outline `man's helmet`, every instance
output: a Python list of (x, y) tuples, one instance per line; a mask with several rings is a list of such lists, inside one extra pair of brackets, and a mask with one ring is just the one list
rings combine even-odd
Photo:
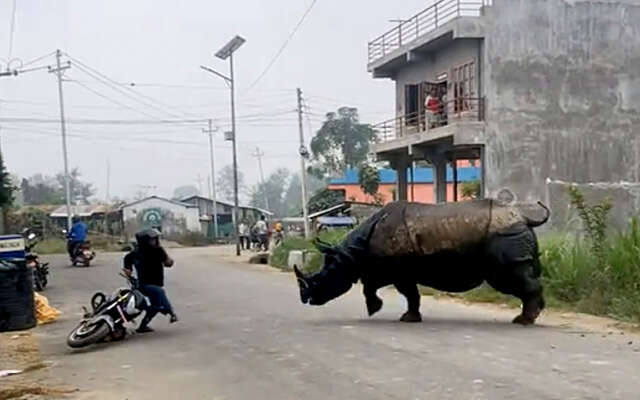
[(135, 236), (139, 247), (141, 248), (152, 247), (159, 247), (159, 243), (160, 233), (157, 229), (149, 228), (138, 232)]

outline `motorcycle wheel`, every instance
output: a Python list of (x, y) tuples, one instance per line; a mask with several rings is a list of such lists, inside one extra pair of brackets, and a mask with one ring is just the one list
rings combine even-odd
[(91, 304), (94, 311), (95, 312), (99, 307), (103, 305), (106, 300), (106, 296), (105, 294), (101, 292), (97, 292), (92, 296), (91, 300)]
[(39, 292), (43, 290), (44, 288), (44, 286), (39, 273), (38, 272), (34, 272), (34, 280), (33, 278), (34, 283), (34, 287), (35, 291)]
[(90, 325), (85, 321), (78, 325), (69, 335), (67, 339), (67, 344), (72, 348), (81, 348), (98, 342), (110, 334), (111, 331), (109, 325), (104, 321), (100, 321), (96, 324)]

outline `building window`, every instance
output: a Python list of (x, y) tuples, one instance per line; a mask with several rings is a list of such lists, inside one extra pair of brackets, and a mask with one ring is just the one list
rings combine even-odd
[(476, 70), (475, 59), (463, 64), (452, 68), (452, 81), (454, 97), (454, 112), (461, 112), (470, 110), (472, 102), (469, 100), (476, 95), (475, 91), (476, 83)]

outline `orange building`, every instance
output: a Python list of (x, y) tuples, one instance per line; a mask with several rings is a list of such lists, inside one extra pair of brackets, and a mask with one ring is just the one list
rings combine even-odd
[[(413, 180), (410, 171), (407, 172), (408, 178), (408, 191), (407, 196), (409, 201), (425, 203), (435, 203), (433, 176), (433, 170), (430, 168), (416, 168), (413, 172)], [(328, 189), (343, 192), (346, 200), (361, 202), (373, 203), (375, 200), (372, 195), (365, 194), (360, 186), (357, 169), (351, 169), (346, 172), (343, 177), (331, 179), (329, 183)], [(378, 194), (382, 199), (385, 204), (394, 200), (396, 191), (397, 177), (396, 171), (391, 169), (381, 169), (379, 172), (380, 182)], [(458, 175), (457, 179), (458, 183), (475, 181), (479, 181), (481, 172), (480, 168), (468, 166), (466, 167), (458, 168)], [(453, 172), (451, 168), (447, 168), (447, 201), (453, 201), (454, 198), (453, 193), (454, 188), (453, 179)], [(458, 184), (458, 199), (462, 199), (461, 186)]]

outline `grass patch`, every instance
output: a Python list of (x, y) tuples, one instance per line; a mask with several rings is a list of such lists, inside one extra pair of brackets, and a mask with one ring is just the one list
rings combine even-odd
[(183, 246), (190, 247), (202, 247), (211, 245), (215, 244), (215, 240), (212, 238), (210, 238), (203, 234), (198, 232), (190, 232), (180, 235), (173, 235), (167, 236), (167, 240), (173, 241)]
[[(107, 252), (117, 252), (122, 251), (123, 244), (119, 243), (118, 239), (110, 236), (89, 235), (88, 239), (91, 243), (92, 249)], [(35, 246), (34, 251), (40, 254), (63, 254), (67, 252), (67, 242), (61, 238), (46, 238)]]
[(577, 311), (620, 319), (632, 322), (640, 322), (640, 229), (634, 220), (628, 230), (610, 237), (603, 243), (601, 254), (594, 254), (589, 243), (585, 240), (571, 236), (553, 237), (543, 241), (541, 259), (543, 270), (543, 281), (546, 296), (552, 304), (568, 307)]
[(56, 254), (67, 253), (67, 247), (66, 242), (62, 239), (54, 238), (48, 238), (50, 239), (45, 239), (37, 244), (34, 249), (35, 252), (42, 254)]
[[(322, 265), (322, 256), (313, 244), (311, 240), (306, 240), (303, 238), (296, 237), (292, 238), (286, 238), (279, 246), (274, 249), (269, 261), (269, 264), (274, 267), (285, 270), (289, 270), (288, 263), (287, 265), (289, 252), (293, 250), (309, 250), (312, 254), (309, 263), (305, 269), (305, 273), (312, 273), (318, 271)], [(347, 235), (349, 231), (345, 229), (337, 229), (323, 232), (318, 235), (319, 239), (332, 244), (337, 244)]]

